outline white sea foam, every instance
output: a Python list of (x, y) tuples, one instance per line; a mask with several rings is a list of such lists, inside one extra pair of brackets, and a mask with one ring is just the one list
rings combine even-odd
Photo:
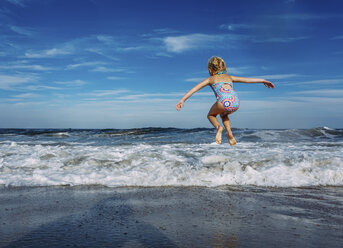
[(99, 184), (109, 186), (140, 186), (195, 185), (202, 186), (237, 185), (249, 185), (289, 187), (320, 185), (343, 185), (343, 146), (332, 146), (326, 142), (317, 143), (305, 142), (294, 144), (289, 143), (259, 144), (255, 142), (242, 142), (231, 148), (226, 145), (198, 144), (183, 144), (179, 143), (159, 145), (149, 144), (138, 144), (111, 146), (104, 146), (80, 145), (76, 143), (66, 145), (28, 144), (16, 142), (1, 142), (0, 147), (0, 184), (18, 186), (78, 185), (84, 185)]

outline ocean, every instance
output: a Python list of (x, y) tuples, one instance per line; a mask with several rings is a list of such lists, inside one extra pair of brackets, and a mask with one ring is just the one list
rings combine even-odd
[(210, 187), (227, 186), (298, 187), (323, 186), (343, 186), (343, 129), (333, 129), (326, 127), (309, 129), (266, 129), (262, 130), (248, 129), (232, 129), (238, 144), (231, 148), (227, 142), (225, 135), (223, 135), (223, 144), (219, 145), (214, 142), (215, 130), (206, 128), (189, 129), (167, 128), (111, 129), (0, 129), (0, 186), (21, 186), (32, 187), (36, 186), (85, 185), (100, 185), (109, 187), (136, 186), (150, 187), (159, 186), (203, 186)]

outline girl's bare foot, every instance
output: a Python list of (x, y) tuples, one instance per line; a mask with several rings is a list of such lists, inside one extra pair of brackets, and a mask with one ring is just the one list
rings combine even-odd
[(226, 135), (228, 139), (230, 145), (232, 146), (236, 144), (237, 143), (233, 135), (231, 134), (233, 133), (226, 132)]
[(223, 129), (220, 125), (217, 129), (216, 138), (215, 136), (216, 142), (217, 144), (221, 144), (222, 140), (222, 133)]

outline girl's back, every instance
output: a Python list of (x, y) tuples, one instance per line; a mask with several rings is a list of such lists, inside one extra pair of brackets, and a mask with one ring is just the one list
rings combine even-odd
[(232, 83), (232, 79), (229, 75), (225, 74), (225, 71), (222, 71), (217, 74), (210, 77), (209, 78), (209, 83), (216, 97), (217, 101), (221, 103), (226, 111), (229, 113), (232, 113), (238, 110), (240, 103), (239, 99), (236, 93), (233, 89)]
[(216, 75), (211, 76), (208, 78), (210, 82), (211, 85), (215, 83), (222, 82), (227, 83), (225, 82), (230, 83), (232, 84), (233, 81), (231, 77), (232, 76), (230, 76), (226, 74), (219, 74), (221, 75), (216, 74)]

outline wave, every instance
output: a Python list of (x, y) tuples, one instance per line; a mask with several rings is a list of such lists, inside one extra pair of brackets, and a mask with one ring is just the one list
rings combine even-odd
[(11, 143), (2, 143), (0, 151), (0, 184), (8, 186), (90, 185), (97, 184), (113, 187), (124, 186), (202, 186), (213, 187), (223, 185), (251, 185), (281, 187), (296, 187), (321, 185), (328, 186), (343, 186), (343, 159), (342, 146), (334, 146), (329, 142), (301, 142), (294, 144), (279, 143), (259, 145), (255, 142), (243, 142), (230, 149), (226, 146), (213, 144), (187, 144), (181, 143), (156, 145), (152, 144), (134, 144), (117, 146), (65, 145), (52, 146), (39, 144), (34, 146), (11, 141)]
[[(146, 128), (126, 129), (0, 129), (0, 136), (16, 135), (29, 136), (41, 136), (61, 138), (75, 137), (79, 136), (98, 137), (102, 138), (105, 137), (134, 136), (175, 135), (183, 136), (184, 135), (202, 133), (213, 133), (215, 129), (209, 128), (197, 128), (189, 129), (171, 128), (150, 127)], [(233, 128), (233, 131), (237, 137), (242, 139), (242, 141), (258, 141), (278, 139), (284, 139), (288, 140), (313, 138), (320, 139), (324, 139), (343, 138), (343, 129), (332, 129), (324, 126), (316, 128), (308, 129), (245, 129)]]

